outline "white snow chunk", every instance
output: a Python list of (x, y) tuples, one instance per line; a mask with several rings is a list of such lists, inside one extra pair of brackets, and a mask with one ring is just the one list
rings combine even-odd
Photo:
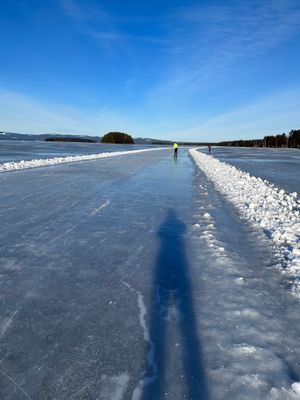
[(237, 278), (235, 279), (235, 283), (239, 285), (243, 285), (244, 283), (244, 278), (242, 277)]
[(300, 396), (300, 383), (298, 382), (296, 382), (291, 385), (291, 386), (295, 393)]
[(204, 212), (203, 217), (208, 219), (212, 217), (211, 216), (209, 213), (205, 213)]

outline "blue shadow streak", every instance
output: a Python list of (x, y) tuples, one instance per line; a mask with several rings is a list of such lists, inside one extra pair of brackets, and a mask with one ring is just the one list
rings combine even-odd
[(166, 366), (166, 348), (167, 344), (166, 331), (167, 321), (165, 317), (169, 307), (176, 305), (179, 316), (178, 327), (181, 335), (182, 359), (185, 375), (185, 384), (189, 400), (207, 400), (208, 396), (202, 358), (201, 344), (198, 335), (188, 271), (189, 267), (186, 255), (185, 245), (183, 236), (186, 230), (186, 225), (177, 218), (176, 213), (173, 209), (169, 209), (165, 220), (158, 230), (157, 234), (160, 239), (160, 247), (154, 271), (152, 309), (150, 319), (150, 334), (155, 350), (155, 366), (148, 366), (145, 378), (149, 380), (154, 377), (153, 382), (145, 385), (143, 391), (142, 400), (158, 400), (164, 398), (164, 379), (167, 373)]

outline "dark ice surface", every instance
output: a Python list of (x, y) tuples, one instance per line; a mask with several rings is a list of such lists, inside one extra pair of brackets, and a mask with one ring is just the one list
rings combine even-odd
[(236, 213), (195, 166), (185, 149), (181, 148), (177, 159), (173, 158), (171, 150), (162, 150), (106, 159), (2, 173), (0, 181), (0, 400), (163, 400), (193, 400), (288, 399), (292, 384), (300, 380), (300, 333), (299, 300), (290, 294), (289, 281), (280, 273), (278, 256), (270, 244), (253, 229), (241, 221)]
[(118, 151), (125, 151), (138, 149), (156, 147), (149, 145), (125, 145), (111, 144), (89, 143), (63, 142), (29, 141), (14, 141), (0, 140), (0, 163), (12, 161), (16, 161), (38, 159), (45, 159), (49, 158), (71, 156)]
[[(264, 148), (249, 148), (227, 147), (213, 147), (212, 150), (211, 155), (222, 161), (229, 163), (242, 170), (249, 173), (254, 176), (260, 177), (269, 181), (277, 186), (289, 192), (300, 192), (300, 149), (286, 149)], [(200, 150), (207, 154), (207, 149), (205, 148)]]

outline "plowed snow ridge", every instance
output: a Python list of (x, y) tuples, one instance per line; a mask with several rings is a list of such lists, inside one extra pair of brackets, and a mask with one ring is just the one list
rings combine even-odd
[(300, 220), (299, 216), (300, 210), (300, 200), (297, 199), (297, 193), (287, 193), (265, 180), (253, 176), (215, 158), (201, 153), (194, 148), (189, 151), (196, 164), (207, 176), (214, 184), (217, 190), (227, 198), (239, 211), (243, 218), (247, 220), (264, 231), (265, 235), (273, 241), (282, 257), (283, 272), (287, 274), (291, 280), (293, 292), (300, 297)]
[(64, 157), (58, 157), (47, 159), (42, 159), (24, 160), (16, 162), (13, 161), (0, 164), (0, 172), (10, 171), (41, 167), (73, 162), (94, 160), (98, 159), (111, 157), (139, 153), (151, 151), (162, 150), (166, 148), (151, 148), (149, 149), (143, 149), (127, 151), (109, 152), (93, 154), (85, 155), (68, 156)]

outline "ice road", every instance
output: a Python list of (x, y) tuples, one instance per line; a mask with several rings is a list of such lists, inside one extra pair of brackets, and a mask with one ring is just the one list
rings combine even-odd
[(270, 241), (254, 226), (247, 223), (194, 162), (186, 150), (180, 149), (179, 158), (174, 160), (169, 149), (110, 158), (17, 171), (0, 174), (0, 316), (0, 400), (183, 400), (300, 399), (300, 300), (292, 294), (288, 279), (279, 272), (281, 260)]

